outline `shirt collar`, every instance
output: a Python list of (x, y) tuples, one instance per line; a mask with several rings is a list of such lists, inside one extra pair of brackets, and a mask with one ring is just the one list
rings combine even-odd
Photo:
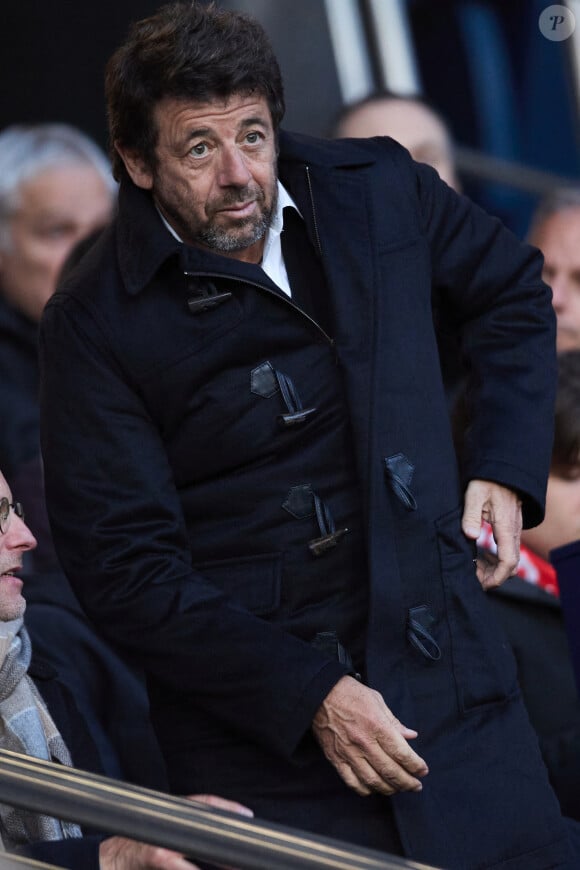
[[(266, 251), (271, 245), (273, 241), (273, 237), (279, 237), (283, 229), (283, 211), (285, 207), (292, 207), (300, 214), (298, 207), (289, 193), (279, 180), (277, 182), (277, 201), (276, 208), (269, 227), (265, 242), (264, 257), (266, 256)], [(162, 221), (166, 228), (177, 241), (184, 243), (179, 235), (166, 219), (156, 203), (154, 204)]]
[[(164, 261), (173, 254), (186, 253), (190, 257), (216, 259), (218, 255), (199, 248), (194, 249), (182, 243), (156, 207), (149, 191), (142, 190), (126, 179), (120, 184), (118, 215), (115, 225), (116, 242), (119, 264), (126, 289), (131, 294), (137, 294), (153, 276)], [(275, 240), (273, 253), (281, 247), (280, 242), (284, 207), (294, 207), (300, 213), (296, 203), (282, 184), (278, 181), (278, 200), (272, 221), (273, 227), (271, 237)], [(229, 262), (229, 258), (224, 258), (220, 256), (219, 260)], [(160, 230), (161, 224), (165, 226), (166, 232)]]
[(183, 241), (181, 238), (167, 220), (159, 208), (156, 202), (154, 200), (155, 207), (164, 225), (171, 235), (179, 242), (183, 245)]
[(301, 217), (302, 216), (296, 203), (282, 183), (278, 180), (277, 184), (278, 192), (277, 206), (270, 226), (270, 231), (280, 236), (283, 229), (283, 212), (284, 208), (289, 207), (294, 208)]

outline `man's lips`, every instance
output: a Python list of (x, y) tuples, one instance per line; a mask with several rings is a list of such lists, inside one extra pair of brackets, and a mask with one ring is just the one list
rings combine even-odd
[(242, 203), (237, 203), (224, 206), (216, 211), (220, 214), (234, 215), (238, 217), (244, 217), (252, 213), (256, 205), (256, 201), (255, 199)]
[(14, 591), (21, 592), (24, 584), (22, 580), (17, 576), (10, 573), (6, 573), (1, 575), (0, 576), (0, 584), (6, 589), (12, 588)]

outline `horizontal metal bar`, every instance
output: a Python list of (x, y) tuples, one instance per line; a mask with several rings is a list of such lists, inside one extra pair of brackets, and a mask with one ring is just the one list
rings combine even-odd
[(181, 852), (197, 860), (236, 866), (242, 870), (296, 870), (300, 868), (327, 870), (430, 870), (426, 866), (324, 837), (313, 836), (281, 825), (253, 820), (198, 803), (127, 784), (0, 749), (0, 801), (19, 807), (24, 807), (104, 831), (152, 843)]
[(48, 864), (25, 857), (21, 856), (5, 853), (0, 855), (0, 870), (59, 870), (54, 864)]
[(545, 195), (557, 188), (572, 186), (577, 188), (580, 184), (580, 178), (570, 178), (553, 173), (528, 167), (519, 163), (490, 156), (476, 150), (462, 146), (455, 146), (454, 153), (457, 168), (460, 174), (477, 178), (486, 181), (498, 183), (540, 196)]

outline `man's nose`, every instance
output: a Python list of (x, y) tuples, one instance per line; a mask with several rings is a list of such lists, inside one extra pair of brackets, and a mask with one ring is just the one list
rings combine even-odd
[(218, 178), (219, 184), (224, 187), (243, 187), (247, 185), (252, 177), (250, 172), (246, 164), (245, 157), (236, 146), (233, 146), (222, 149)]
[(7, 545), (10, 549), (26, 551), (36, 548), (37, 542), (31, 531), (24, 521), (14, 513), (11, 518), (10, 525), (4, 536)]

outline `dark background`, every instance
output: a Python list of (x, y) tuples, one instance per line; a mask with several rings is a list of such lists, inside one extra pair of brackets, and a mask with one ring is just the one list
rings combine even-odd
[[(0, 129), (12, 123), (58, 121), (75, 124), (94, 137), (102, 145), (107, 144), (103, 89), (103, 79), (106, 60), (126, 35), (130, 22), (145, 17), (162, 5), (158, 0), (101, 0), (97, 3), (67, 0), (17, 0), (3, 9), (0, 57)], [(278, 0), (249, 2), (219, 4), (253, 12), (269, 30), (286, 80), (287, 111), (286, 126), (317, 134), (324, 132), (327, 122), (340, 105), (340, 96), (322, 0)]]
[[(538, 0), (406, 0), (423, 93), (442, 111), (459, 143), (481, 149), (484, 153), (576, 178), (580, 170), (576, 100), (570, 58), (571, 41), (557, 43), (546, 40), (538, 31), (538, 15), (548, 3)], [(156, 0), (101, 0), (96, 4), (83, 0), (20, 0), (10, 3), (4, 0), (0, 57), (0, 128), (19, 122), (62, 121), (75, 124), (106, 147), (106, 128), (103, 91), (103, 74), (106, 60), (124, 37), (131, 21), (150, 15), (161, 4)], [(286, 83), (287, 111), (285, 127), (324, 136), (342, 101), (327, 27), (324, 0), (221, 0), (220, 5), (252, 12), (267, 29), (278, 55)], [(534, 198), (503, 186), (466, 182), (466, 191), (521, 232), (525, 231), (525, 220)]]

